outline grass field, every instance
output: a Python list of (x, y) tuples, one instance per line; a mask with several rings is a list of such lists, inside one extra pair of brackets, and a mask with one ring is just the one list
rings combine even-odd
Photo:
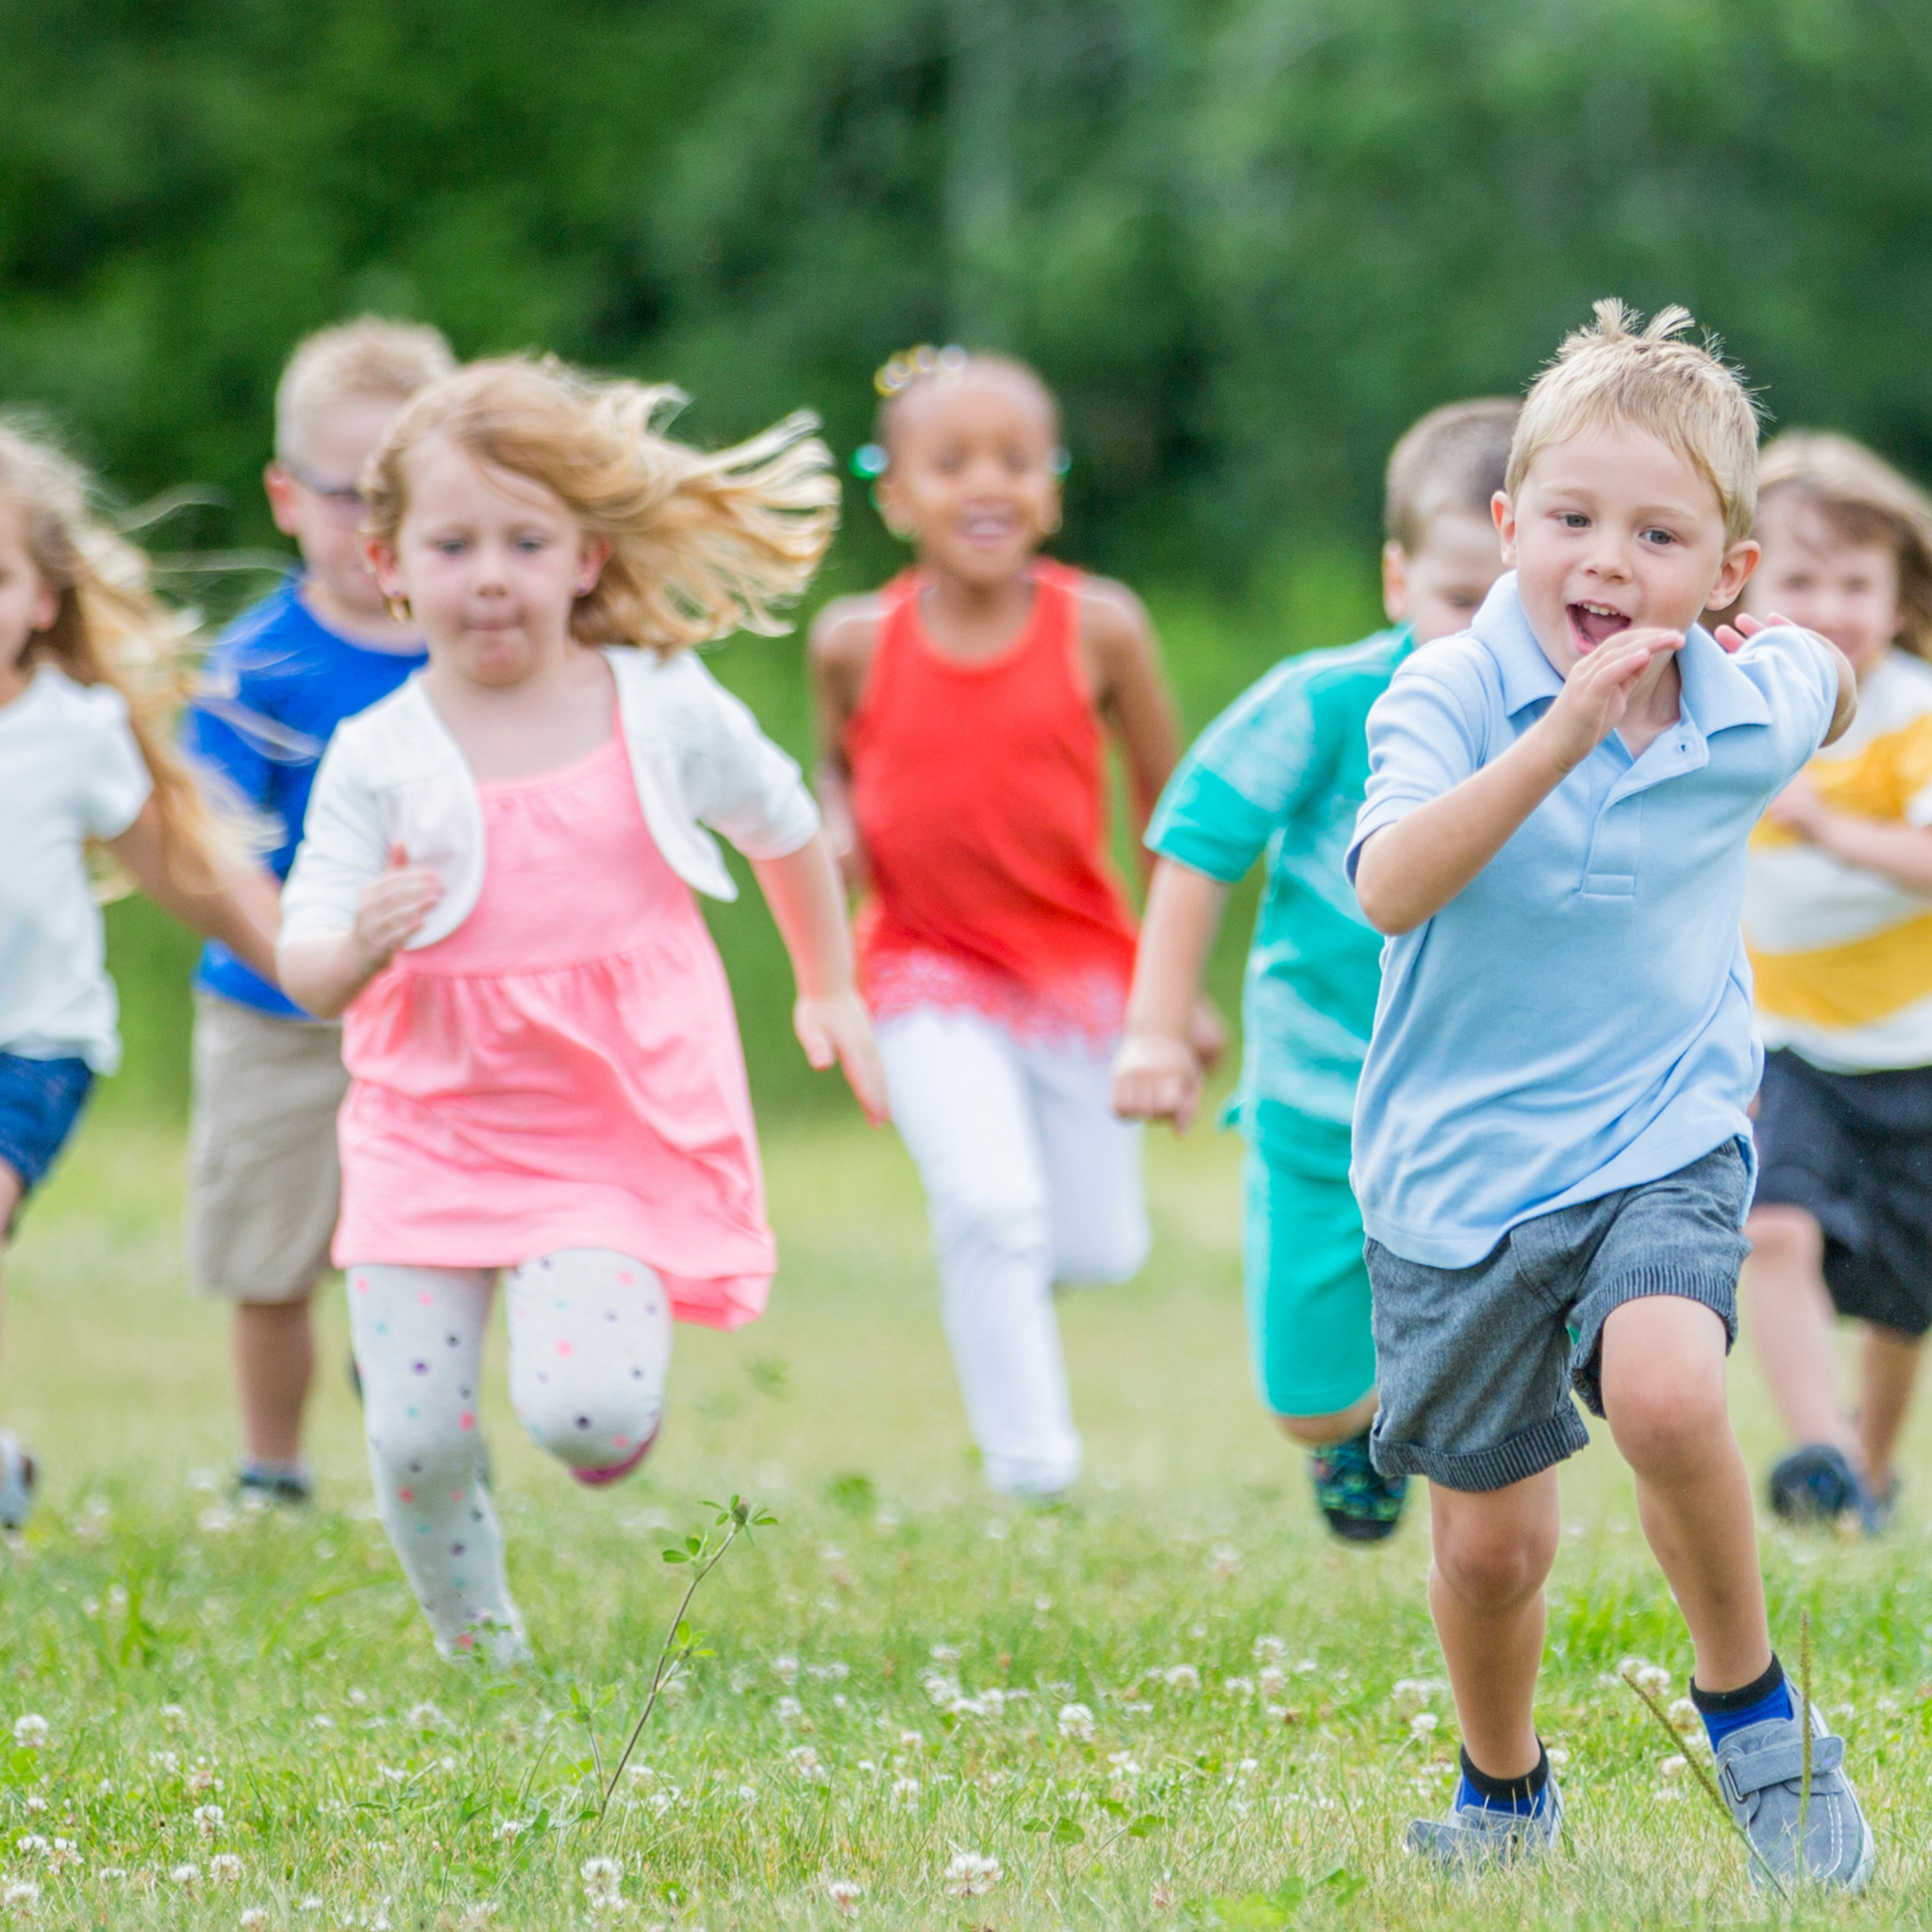
[[(997, 1504), (979, 1490), (940, 1335), (919, 1199), (896, 1142), (838, 1122), (774, 1131), (767, 1160), (785, 1263), (769, 1319), (734, 1337), (681, 1332), (664, 1443), (644, 1475), (614, 1493), (588, 1494), (517, 1439), (497, 1374), (487, 1420), (519, 1591), (541, 1662), (508, 1677), (439, 1663), (374, 1518), (333, 1298), (316, 1436), (321, 1505), (307, 1515), (235, 1513), (223, 1321), (180, 1282), (178, 1136), (104, 1113), (28, 1219), (9, 1266), (2, 1413), (34, 1441), (47, 1469), (42, 1508), (5, 1563), (0, 1648), (0, 1922), (112, 1926), (435, 1927), (1068, 1926), (1721, 1924), (1778, 1915), (1746, 1887), (1743, 1857), (1614, 1671), (1631, 1657), (1686, 1674), (1689, 1647), (1637, 1533), (1627, 1481), (1605, 1443), (1572, 1465), (1541, 1724), (1562, 1753), (1572, 1829), (1557, 1859), (1472, 1890), (1431, 1883), (1400, 1854), (1402, 1823), (1446, 1798), (1456, 1735), (1422, 1598), (1427, 1532), (1418, 1519), (1378, 1551), (1341, 1551), (1316, 1527), (1299, 1463), (1257, 1414), (1243, 1362), (1235, 1232), (1236, 1148), (1216, 1135), (1150, 1142), (1159, 1245), (1142, 1281), (1064, 1307), (1089, 1470), (1073, 1506), (1045, 1514)], [(1766, 1536), (1777, 1638), (1795, 1660), (1801, 1609), (1813, 1616), (1819, 1697), (1845, 1727), (1881, 1842), (1874, 1890), (1857, 1905), (1793, 1901), (1788, 1917), (1857, 1924), (1932, 1921), (1927, 1792), (1932, 1762), (1932, 1552), (1910, 1497), (1903, 1528), (1880, 1547)], [(639, 1701), (679, 1583), (658, 1552), (735, 1491), (779, 1518), (711, 1576), (693, 1612), (715, 1652), (658, 1712), (602, 1824), (583, 1819), (593, 1775), (581, 1707), (608, 1762)], [(1740, 1363), (1736, 1396), (1756, 1463), (1772, 1449), (1754, 1376)]]

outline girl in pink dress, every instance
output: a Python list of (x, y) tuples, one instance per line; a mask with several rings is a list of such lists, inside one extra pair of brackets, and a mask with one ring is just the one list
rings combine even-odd
[(525, 1653), (493, 1511), (477, 1470), (476, 1400), (484, 1328), (497, 1274), (508, 1277), (512, 1405), (531, 1436), (586, 1483), (608, 1483), (638, 1466), (658, 1430), (674, 1317), (728, 1328), (760, 1313), (774, 1262), (731, 994), (691, 891), (734, 894), (709, 825), (748, 857), (791, 952), (799, 986), (794, 1026), (814, 1066), (840, 1063), (871, 1118), (884, 1118), (884, 1075), (854, 979), (838, 876), (799, 772), (688, 648), (736, 628), (776, 632), (775, 605), (802, 591), (832, 531), (837, 490), (808, 417), (713, 457), (668, 441), (653, 427), (675, 392), (586, 379), (551, 361), (476, 364), (421, 394), (399, 417), (365, 477), (375, 573), (425, 634), (430, 664), (393, 696), (341, 726), (323, 762), (284, 902), (279, 963), (291, 995), (318, 1015), (343, 1013), (351, 1089), (340, 1118), (344, 1195), (334, 1257), (346, 1272), (371, 1458), (384, 1521), (442, 1650), (467, 1649), (484, 1629), (501, 1657)]

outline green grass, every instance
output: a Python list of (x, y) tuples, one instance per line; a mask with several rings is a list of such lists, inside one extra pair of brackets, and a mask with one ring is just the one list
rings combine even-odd
[[(1427, 1534), (1419, 1515), (1384, 1549), (1341, 1550), (1316, 1527), (1298, 1460), (1257, 1413), (1243, 1359), (1236, 1245), (1236, 1148), (1218, 1136), (1149, 1142), (1159, 1246), (1141, 1282), (1066, 1302), (1063, 1318), (1090, 1462), (1074, 1505), (1048, 1514), (1003, 1506), (980, 1491), (941, 1341), (920, 1201), (897, 1143), (836, 1121), (781, 1127), (768, 1141), (772, 1206), (785, 1257), (770, 1318), (734, 1336), (680, 1331), (665, 1441), (644, 1475), (609, 1494), (586, 1493), (518, 1439), (502, 1391), (500, 1337), (486, 1415), (519, 1592), (540, 1663), (508, 1677), (438, 1662), (373, 1514), (332, 1293), (315, 1435), (322, 1501), (309, 1515), (236, 1515), (224, 1493), (232, 1447), (222, 1311), (188, 1296), (177, 1259), (181, 1151), (175, 1131), (101, 1115), (29, 1217), (10, 1260), (1, 1410), (44, 1458), (44, 1502), (22, 1545), (0, 1553), (0, 1886), (39, 1885), (38, 1901), (0, 1905), (0, 1923), (73, 1925), (292, 1927), (873, 1926), (1003, 1927), (1717, 1924), (1762, 1917), (1738, 1850), (1611, 1673), (1632, 1655), (1686, 1674), (1688, 1645), (1636, 1528), (1627, 1478), (1602, 1442), (1572, 1464), (1541, 1723), (1564, 1752), (1572, 1829), (1558, 1859), (1474, 1889), (1433, 1885), (1399, 1853), (1401, 1824), (1446, 1797), (1455, 1732), (1422, 1596)], [(1924, 1796), (1932, 1768), (1932, 1549), (1909, 1501), (1905, 1527), (1879, 1547), (1766, 1536), (1776, 1634), (1792, 1659), (1802, 1608), (1814, 1618), (1820, 1698), (1844, 1724), (1881, 1842), (1875, 1889), (1858, 1905), (1802, 1904), (1799, 1920), (1870, 1924), (1930, 1920)], [(695, 1610), (715, 1652), (658, 1713), (602, 1828), (581, 1822), (588, 1752), (575, 1700), (591, 1705), (607, 1757), (637, 1705), (678, 1585), (658, 1551), (734, 1491), (770, 1507), (779, 1523), (714, 1574)], [(1737, 1399), (1755, 1462), (1774, 1447), (1754, 1376), (1740, 1363)], [(597, 1857), (621, 1867), (622, 1915), (593, 1912), (581, 1870)], [(999, 1861), (983, 1896), (953, 1896), (945, 1874), (959, 1852)], [(17, 1718), (46, 1720), (38, 1748), (8, 1742)], [(864, 1888), (849, 1911), (827, 1892), (834, 1879)]]

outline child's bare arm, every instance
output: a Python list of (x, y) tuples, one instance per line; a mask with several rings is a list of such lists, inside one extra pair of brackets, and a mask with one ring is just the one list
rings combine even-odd
[(877, 599), (854, 597), (836, 600), (820, 611), (810, 629), (808, 655), (817, 754), (814, 784), (830, 849), (848, 886), (863, 885), (869, 869), (851, 808), (849, 770), (844, 750), (844, 735), (862, 697), (878, 633)]
[(442, 881), (435, 872), (410, 865), (400, 851), (391, 853), (390, 866), (361, 893), (354, 925), (346, 931), (301, 931), (279, 943), (275, 954), (279, 981), (290, 998), (317, 1018), (338, 1018), (419, 929), (444, 891)]
[(821, 1071), (839, 1063), (869, 1121), (876, 1126), (890, 1118), (884, 1070), (869, 1015), (858, 991), (843, 891), (825, 833), (821, 829), (805, 846), (780, 858), (753, 860), (753, 869), (790, 954), (797, 987), (793, 1027), (810, 1063)]
[(1113, 1111), (1124, 1118), (1171, 1119), (1177, 1132), (1185, 1132), (1199, 1109), (1202, 1066), (1194, 1033), (1205, 964), (1225, 907), (1229, 889), (1224, 883), (1163, 857), (1156, 863), (1139, 945), (1123, 1043), (1113, 1064)]
[(1877, 874), (1908, 891), (1932, 897), (1932, 828), (1905, 823), (1890, 823), (1834, 808), (1826, 804), (1808, 776), (1800, 774), (1768, 808), (1765, 816), (1846, 864)]
[(168, 863), (158, 806), (151, 796), (132, 824), (123, 833), (103, 842), (143, 894), (192, 929), (225, 945), (254, 972), (274, 983), (275, 976), (275, 938), (279, 923), (278, 891), (274, 876), (258, 867), (237, 864), (219, 866), (213, 883), (202, 889), (189, 888), (175, 876)]
[(1454, 787), (1371, 834), (1357, 854), (1355, 884), (1363, 914), (1383, 934), (1404, 934), (1430, 919), (1471, 883), (1547, 795), (1622, 722), (1631, 691), (1657, 657), (1683, 646), (1683, 633), (1634, 627), (1607, 641), (1573, 670), (1549, 710), (1502, 755)]
[(1081, 608), (1082, 634), (1094, 681), (1093, 702), (1114, 735), (1124, 759), (1135, 830), (1143, 831), (1178, 757), (1176, 718), (1153, 625), (1141, 601), (1122, 585), (1097, 578), (1085, 585)]

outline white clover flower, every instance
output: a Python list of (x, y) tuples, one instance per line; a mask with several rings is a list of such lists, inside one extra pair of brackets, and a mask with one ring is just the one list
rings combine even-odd
[(891, 1790), (891, 1799), (895, 1806), (908, 1807), (915, 1805), (921, 1796), (922, 1787), (918, 1779), (903, 1776), (895, 1780)]
[(187, 1790), (191, 1794), (199, 1795), (211, 1790), (218, 1791), (223, 1789), (223, 1783), (211, 1768), (202, 1763), (198, 1763), (185, 1780)]
[(525, 1829), (525, 1823), (517, 1820), (506, 1820), (497, 1826), (494, 1835), (499, 1841), (513, 1842)]
[(791, 1696), (784, 1696), (777, 1701), (774, 1713), (781, 1725), (796, 1723), (803, 1717), (804, 1707), (800, 1700)]
[(1667, 1780), (1678, 1777), (1687, 1769), (1688, 1759), (1682, 1755), (1674, 1755), (1663, 1759), (1658, 1766), (1659, 1775)]
[(1257, 1662), (1279, 1664), (1285, 1660), (1287, 1648), (1285, 1641), (1275, 1636), (1264, 1635), (1257, 1637), (1252, 1647), (1252, 1655)]
[(43, 1836), (37, 1834), (27, 1834), (17, 1840), (17, 1848), (20, 1853), (30, 1856), (41, 1856), (46, 1854), (50, 1848), (48, 1840)]
[(216, 1854), (209, 1861), (208, 1876), (217, 1883), (226, 1884), (239, 1882), (242, 1874), (242, 1862), (239, 1856), (232, 1853)]
[(441, 1727), (445, 1721), (439, 1707), (432, 1702), (424, 1701), (412, 1706), (408, 1714), (407, 1722), (413, 1727), (424, 1729), (433, 1729)]
[(1049, 1595), (1042, 1593), (1035, 1596), (1034, 1608), (1037, 1613), (1043, 1616), (1054, 1608), (1054, 1599)]
[(1218, 1580), (1224, 1581), (1230, 1579), (1240, 1572), (1242, 1566), (1242, 1557), (1234, 1545), (1223, 1542), (1213, 1546), (1207, 1560), (1210, 1574)]
[(748, 1784), (742, 1784), (737, 1790), (737, 1795), (741, 1801), (747, 1803), (755, 1802), (758, 1796), (758, 1787)]
[(1289, 1682), (1288, 1674), (1278, 1666), (1272, 1665), (1258, 1672), (1257, 1682), (1259, 1692), (1264, 1699), (1274, 1700), (1285, 1694)]
[(788, 1751), (788, 1756), (794, 1768), (807, 1775), (821, 1768), (817, 1751), (811, 1746), (796, 1746)]
[(1060, 1737), (1082, 1742), (1091, 1741), (1095, 1734), (1095, 1719), (1091, 1708), (1081, 1703), (1067, 1703), (1062, 1706), (1058, 1713), (1058, 1726)]
[(1398, 1702), (1430, 1703), (1439, 1691), (1446, 1690), (1446, 1685), (1439, 1678), (1403, 1678), (1397, 1680), (1391, 1690), (1391, 1697)]
[[(1316, 1674), (1320, 1668), (1318, 1660), (1311, 1657), (1304, 1657), (1295, 1664), (1296, 1674), (1305, 1675)], [(1338, 1672), (1337, 1675), (1346, 1675), (1345, 1672)]]
[(1129, 1751), (1122, 1750), (1109, 1754), (1107, 1760), (1109, 1768), (1117, 1779), (1125, 1780), (1136, 1778), (1142, 1774), (1142, 1768), (1135, 1759)]
[(929, 1655), (932, 1661), (941, 1665), (955, 1664), (960, 1660), (961, 1651), (956, 1646), (944, 1643), (937, 1643), (930, 1648)]
[(0, 1892), (0, 1907), (30, 1911), (37, 1904), (41, 1895), (41, 1887), (33, 1881), (16, 1879), (8, 1882)]
[(947, 1676), (938, 1673), (929, 1673), (922, 1679), (922, 1687), (931, 1703), (940, 1708), (949, 1708), (962, 1697), (963, 1691), (957, 1678)]
[(909, 1729), (902, 1729), (898, 1734), (898, 1743), (902, 1749), (922, 1749), (925, 1742), (924, 1733)]
[(182, 1706), (171, 1703), (161, 1706), (159, 1714), (161, 1718), (171, 1728), (177, 1727), (186, 1721), (187, 1713)]
[(335, 1720), (325, 1713), (315, 1713), (309, 1720), (311, 1727), (320, 1730), (332, 1730), (336, 1728)]
[(1551, 1767), (1556, 1770), (1563, 1770), (1570, 1761), (1570, 1753), (1565, 1747), (1558, 1745), (1548, 1745), (1545, 1751)]
[(1409, 1719), (1409, 1729), (1415, 1736), (1426, 1738), (1438, 1728), (1440, 1722), (1438, 1714), (1427, 1709), (1416, 1713)]
[(1634, 1657), (1626, 1657), (1621, 1660), (1617, 1668), (1617, 1674), (1627, 1681), (1635, 1683), (1639, 1688), (1659, 1693), (1669, 1689), (1672, 1680), (1670, 1673), (1666, 1669)]
[(1244, 1777), (1251, 1775), (1259, 1768), (1258, 1759), (1249, 1757), (1240, 1760), (1237, 1767), (1238, 1774)]
[(238, 1520), (232, 1512), (219, 1504), (203, 1511), (198, 1518), (198, 1525), (204, 1533), (214, 1535), (224, 1534), (233, 1529)]
[(177, 1755), (172, 1751), (156, 1751), (149, 1754), (150, 1765), (171, 1775), (178, 1774), (179, 1762)]
[(840, 1878), (827, 1881), (826, 1894), (837, 1909), (848, 1912), (854, 1910), (864, 1894), (864, 1888), (854, 1880)]
[(125, 1868), (111, 1866), (104, 1866), (97, 1869), (95, 1875), (101, 1882), (109, 1882), (125, 1880), (127, 1875)]
[(833, 1682), (845, 1682), (850, 1676), (850, 1666), (841, 1660), (808, 1667), (807, 1674), (816, 1680)]
[(979, 1896), (991, 1891), (1002, 1875), (1002, 1868), (997, 1857), (972, 1852), (961, 1851), (955, 1854), (949, 1862), (945, 1875), (946, 1890), (953, 1895), (962, 1897)]
[(325, 1901), (319, 1895), (309, 1894), (304, 1896), (299, 1902), (297, 1908), (305, 1912), (320, 1911), (324, 1908)]
[(1171, 1886), (1164, 1882), (1154, 1885), (1151, 1895), (1151, 1906), (1158, 1913), (1174, 1910), (1177, 1902), (1176, 1895)]
[(169, 1874), (171, 1881), (178, 1887), (191, 1888), (200, 1883), (203, 1875), (199, 1867), (192, 1863), (183, 1863), (173, 1868)]
[(981, 1714), (996, 1718), (1003, 1715), (1007, 1699), (1006, 1693), (998, 1687), (990, 1687), (980, 1691), (976, 1701)]
[(1257, 1688), (1254, 1680), (1244, 1676), (1236, 1676), (1225, 1680), (1223, 1688), (1226, 1694), (1237, 1701), (1245, 1701), (1254, 1696)]
[(585, 1861), (580, 1868), (580, 1875), (590, 1906), (593, 1911), (613, 1908), (621, 1905), (622, 1868), (618, 1861), (608, 1857), (597, 1857)]
[(774, 1673), (788, 1686), (795, 1682), (800, 1668), (798, 1658), (788, 1655), (774, 1658), (772, 1666)]
[(30, 1813), (43, 1813), (48, 1808), (45, 1798), (38, 1794), (29, 1794), (25, 1801), (25, 1808)]
[(195, 1807), (192, 1813), (192, 1820), (205, 1840), (211, 1840), (218, 1837), (225, 1823), (225, 1809), (218, 1804), (208, 1803)]
[(1672, 1702), (1668, 1709), (1668, 1716), (1674, 1727), (1680, 1732), (1689, 1732), (1697, 1728), (1701, 1722), (1701, 1715), (1692, 1700), (1686, 1696), (1680, 1696)]
[(1201, 1686), (1200, 1673), (1194, 1665), (1183, 1663), (1173, 1666), (1165, 1671), (1163, 1680), (1170, 1690), (1198, 1692)]
[(58, 1870), (76, 1865), (80, 1862), (80, 1855), (74, 1840), (58, 1836), (53, 1839), (47, 1857), (51, 1869)]
[(48, 1720), (37, 1714), (26, 1714), (16, 1719), (11, 1729), (15, 1745), (28, 1749), (38, 1749), (46, 1743), (50, 1733)]
[(237, 1923), (243, 1932), (252, 1932), (252, 1928), (265, 1926), (269, 1921), (267, 1909), (258, 1907), (243, 1909)]

